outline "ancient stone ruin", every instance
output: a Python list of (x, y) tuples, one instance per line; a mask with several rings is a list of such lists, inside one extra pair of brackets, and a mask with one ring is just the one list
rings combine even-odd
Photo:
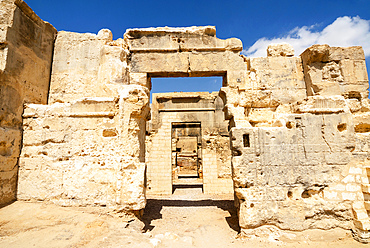
[[(21, 0), (1, 1), (0, 64), (0, 204), (6, 204), (15, 200), (30, 201), (49, 201), (62, 206), (98, 206), (125, 211), (139, 211), (145, 207), (147, 193), (171, 194), (176, 184), (201, 184), (205, 193), (233, 193), (238, 208), (239, 222), (242, 232), (265, 225), (272, 225), (285, 230), (330, 229), (338, 227), (353, 231), (358, 240), (365, 242), (370, 238), (370, 103), (368, 96), (369, 85), (364, 53), (361, 47), (331, 47), (327, 45), (313, 45), (296, 58), (292, 46), (285, 44), (270, 45), (267, 50), (267, 58), (249, 58), (242, 55), (242, 42), (238, 39), (217, 39), (215, 27), (159, 28), (128, 29), (123, 39), (113, 40), (111, 31), (104, 29), (95, 34), (58, 31), (50, 24), (43, 21)], [(207, 76), (223, 76), (223, 86), (218, 93), (190, 93), (156, 94), (150, 106), (151, 77), (202, 77)]]
[[(146, 188), (148, 193), (172, 194), (174, 185), (202, 185), (204, 193), (215, 194), (233, 194), (233, 186), (231, 172), (231, 158), (230, 141), (227, 121), (225, 121), (223, 110), (224, 104), (218, 92), (210, 93), (205, 92), (189, 93), (161, 93), (153, 94), (152, 115), (147, 130), (150, 134), (147, 140), (146, 149), (147, 179)], [(172, 173), (168, 170), (172, 167)]]

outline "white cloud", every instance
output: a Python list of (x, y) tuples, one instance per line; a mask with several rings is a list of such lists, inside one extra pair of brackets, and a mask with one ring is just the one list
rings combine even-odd
[(339, 17), (331, 24), (327, 26), (321, 31), (314, 31), (316, 25), (309, 26), (297, 27), (292, 30), (287, 34), (280, 38), (273, 38), (269, 39), (264, 37), (256, 41), (253, 45), (242, 53), (249, 57), (263, 57), (267, 55), (266, 50), (268, 45), (274, 43), (289, 43), (294, 47), (296, 56), (300, 55), (305, 49), (314, 44), (328, 44), (331, 46), (338, 46), (345, 47), (358, 45), (363, 47), (366, 57), (370, 57), (370, 20), (361, 19), (359, 16), (354, 17), (342, 16), (344, 17)]

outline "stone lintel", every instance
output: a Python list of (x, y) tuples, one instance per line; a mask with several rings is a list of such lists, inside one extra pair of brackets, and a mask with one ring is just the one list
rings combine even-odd
[(190, 34), (214, 36), (216, 35), (216, 30), (215, 26), (194, 26), (190, 27), (160, 27), (152, 28), (154, 27), (146, 28), (141, 28), (127, 29), (124, 35), (124, 38), (133, 39), (155, 34), (157, 35), (176, 34)]
[(177, 108), (175, 109), (160, 109), (157, 111), (162, 112), (191, 112), (208, 111), (216, 111), (216, 109), (214, 108)]
[(242, 42), (236, 38), (232, 38), (224, 40), (216, 38), (216, 29), (212, 26), (206, 26), (204, 27), (172, 28), (168, 27), (135, 29), (128, 29), (124, 35), (125, 39), (129, 45), (130, 52), (137, 53), (160, 53), (183, 52), (187, 52), (191, 51), (198, 52), (216, 52), (230, 50), (235, 52), (239, 52), (243, 50)]
[(214, 99), (218, 94), (218, 92), (211, 92), (213, 93), (205, 92), (174, 92), (172, 93), (155, 93), (155, 98), (158, 99), (168, 100), (175, 99), (181, 99), (185, 98), (187, 99), (191, 98), (200, 99)]

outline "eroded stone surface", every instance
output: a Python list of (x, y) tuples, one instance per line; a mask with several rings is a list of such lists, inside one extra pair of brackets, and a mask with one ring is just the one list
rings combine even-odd
[(145, 167), (140, 139), (140, 130), (145, 130), (145, 118), (147, 117), (148, 93), (147, 89), (141, 86), (127, 86), (121, 89), (119, 98), (88, 98), (68, 103), (56, 103), (48, 105), (27, 105), (24, 112), (24, 126), (23, 147), (20, 162), (18, 189), (18, 199), (25, 200), (48, 200), (64, 206), (81, 206), (94, 205), (127, 210), (139, 210), (145, 207), (144, 180)]
[(109, 97), (118, 95), (118, 89), (123, 85), (127, 85), (127, 59), (126, 57), (128, 52), (125, 46), (122, 42), (113, 42), (111, 31), (103, 29), (97, 35), (88, 33), (82, 34), (62, 31), (58, 33), (55, 43), (52, 72), (50, 86), (49, 103), (62, 102), (68, 102), (85, 97)]
[[(209, 116), (195, 108), (193, 116), (169, 115), (167, 120), (153, 113), (152, 130), (158, 131), (146, 144), (146, 124), (150, 117), (149, 95), (152, 77), (170, 77), (223, 76), (223, 84), (214, 111), (219, 127), (211, 125), (202, 132), (201, 149), (207, 150), (202, 159), (215, 162), (209, 168), (209, 182), (204, 182), (204, 189), (213, 193), (224, 192), (233, 182), (241, 230), (247, 234), (247, 229), (270, 225), (289, 230), (324, 229), (341, 228), (354, 230), (359, 240), (365, 242), (369, 239), (370, 219), (367, 211), (370, 210), (370, 138), (370, 103), (368, 97), (368, 81), (364, 53), (361, 47), (342, 48), (325, 45), (313, 45), (296, 58), (290, 45), (278, 44), (269, 46), (267, 58), (248, 58), (240, 54), (242, 47), (241, 41), (234, 38), (223, 40), (216, 37), (215, 27), (128, 29), (123, 39), (113, 40), (110, 30), (102, 30), (97, 34), (83, 34), (59, 31), (54, 44), (56, 31), (51, 25), (40, 20), (23, 1), (5, 1), (1, 8), (0, 85), (1, 104), (0, 121), (0, 204), (14, 200), (17, 178), (19, 153), (18, 199), (51, 201), (64, 206), (106, 206), (116, 210), (135, 211), (145, 207), (145, 188), (155, 181), (165, 180), (169, 182), (163, 192), (171, 192), (171, 166), (158, 174), (149, 174), (152, 181), (146, 181), (145, 171), (154, 172), (151, 157), (156, 156), (162, 161), (172, 161), (173, 148), (186, 151), (182, 156), (194, 154), (195, 141), (186, 140), (180, 135), (174, 136), (180, 140), (174, 145), (161, 130), (170, 129), (173, 123), (201, 122)], [(155, 109), (167, 114), (174, 96), (166, 95)], [(217, 99), (211, 94), (183, 94), (189, 98), (198, 97), (200, 102)], [(150, 153), (155, 145), (169, 148), (157, 154)], [(231, 140), (227, 140), (226, 128), (227, 122)], [(194, 142), (185, 149), (185, 142)], [(222, 110), (226, 119), (219, 117)], [(230, 178), (230, 161), (232, 182)]]
[(53, 45), (56, 32), (55, 28), (51, 25), (43, 21), (28, 7), (26, 3), (20, 0), (13, 1), (2, 1), (0, 13), (0, 104), (0, 206), (16, 199), (16, 191), (18, 167), (18, 160), (21, 147), (20, 146), (22, 138), (22, 121), (23, 103), (33, 103), (46, 104), (50, 78), (50, 71), (52, 60)]
[(152, 113), (152, 119), (148, 130), (146, 163), (148, 167), (147, 176), (147, 185), (148, 193), (157, 194), (163, 193), (171, 194), (173, 190), (173, 185), (201, 185), (204, 193), (227, 194), (232, 195), (233, 189), (231, 177), (231, 153), (229, 144), (228, 123), (224, 118), (223, 110), (223, 103), (217, 92), (210, 93), (206, 92), (159, 93), (153, 94)]
[(281, 56), (285, 57), (289, 57), (294, 56), (294, 49), (292, 45), (288, 44), (280, 43), (282, 44), (272, 44), (267, 47), (267, 56), (271, 56), (276, 57)]

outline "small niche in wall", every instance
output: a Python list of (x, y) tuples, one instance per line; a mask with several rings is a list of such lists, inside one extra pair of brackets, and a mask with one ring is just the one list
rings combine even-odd
[(249, 134), (243, 134), (243, 146), (246, 147), (250, 147), (250, 139)]

